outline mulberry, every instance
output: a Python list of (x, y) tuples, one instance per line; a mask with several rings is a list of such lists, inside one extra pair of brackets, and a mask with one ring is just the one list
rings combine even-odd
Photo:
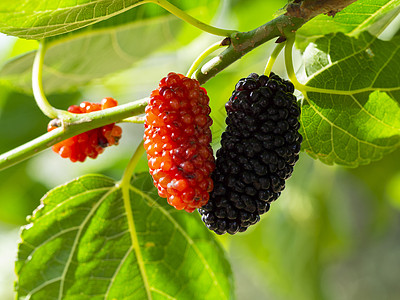
[(149, 103), (146, 109), (144, 144), (147, 154), (149, 169), (160, 196), (167, 199), (168, 203), (178, 209), (184, 209), (188, 212), (192, 212), (207, 203), (209, 199), (209, 193), (213, 188), (213, 183), (210, 176), (215, 167), (215, 163), (211, 146), (211, 128), (212, 120), (209, 116), (210, 112), (209, 101), (206, 90), (200, 86), (198, 81), (188, 78), (180, 74), (171, 73), (161, 80), (158, 88), (151, 93)]
[(268, 211), (271, 203), (278, 198), (285, 187), (285, 180), (289, 178), (293, 171), (293, 167), (298, 159), (302, 137), (298, 132), (300, 125), (298, 119), (300, 115), (300, 109), (293, 94), (294, 90), (294, 85), (272, 73), (269, 77), (252, 73), (248, 77), (239, 80), (229, 100), (225, 106), (227, 113), (226, 123), (227, 127), (221, 138), (221, 147), (216, 154), (216, 168), (212, 175), (214, 186), (208, 204), (199, 209), (203, 221), (209, 229), (214, 231), (218, 234), (242, 232), (260, 220), (260, 215)]
[[(122, 129), (114, 123), (79, 134), (65, 140), (52, 146), (52, 150), (64, 158), (68, 158), (73, 162), (79, 161), (84, 162), (87, 156), (88, 157), (95, 159), (99, 154), (103, 152), (106, 147), (114, 145), (118, 145), (119, 140), (122, 134)], [(110, 97), (106, 97), (99, 103), (82, 102), (79, 106), (73, 105), (68, 108), (68, 112), (79, 114), (92, 112), (102, 110), (119, 105), (117, 101)], [(48, 125), (47, 132), (57, 128), (54, 121), (50, 121)]]

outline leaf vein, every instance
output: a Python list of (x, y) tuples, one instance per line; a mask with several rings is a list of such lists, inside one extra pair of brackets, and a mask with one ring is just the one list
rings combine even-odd
[(103, 202), (109, 195), (117, 190), (116, 186), (113, 187), (109, 188), (108, 187), (109, 191), (107, 193), (102, 196), (89, 212), (82, 223), (79, 227), (80, 227), (74, 240), (72, 248), (69, 256), (64, 268), (64, 270), (60, 280), (60, 286), (58, 299), (61, 300), (63, 295), (64, 284), (65, 278), (72, 260), (72, 258), (78, 244), (79, 237), (80, 237), (83, 229), (90, 218), (93, 214)]
[(384, 125), (397, 131), (400, 131), (400, 128), (393, 127), (392, 125), (386, 123), (382, 120), (377, 118), (377, 117), (372, 114), (362, 106), (354, 95), (350, 95), (350, 96), (359, 107), (360, 107), (361, 111), (362, 111), (368, 115), (371, 118)]
[(104, 299), (107, 299), (110, 291), (115, 279), (122, 267), (125, 262), (130, 254), (132, 253), (133, 248), (131, 245), (124, 256), (120, 262), (120, 263), (115, 270), (115, 271), (111, 278), (109, 278), (110, 281), (105, 294), (104, 295)]
[(109, 187), (105, 187), (101, 188), (89, 190), (88, 190), (84, 192), (76, 194), (68, 198), (63, 201), (47, 212), (36, 219), (36, 222), (52, 213), (54, 211), (66, 204), (70, 201), (74, 200), (75, 197), (80, 196), (87, 195), (96, 192), (102, 191), (106, 191), (111, 188)]
[(394, 50), (393, 52), (387, 60), (381, 67), (377, 72), (373, 80), (372, 79), (371, 87), (375, 86), (374, 85), (374, 84), (381, 73), (384, 69), (389, 63), (397, 53), (397, 52), (400, 48), (400, 46), (397, 46)]
[(213, 279), (213, 284), (216, 285), (221, 295), (225, 298), (227, 298), (225, 294), (222, 290), (218, 283), (218, 279), (217, 279), (215, 274), (211, 268), (209, 264), (203, 255), (189, 235), (187, 234), (177, 221), (173, 218), (171, 216), (162, 206), (150, 197), (135, 187), (130, 184), (130, 188), (135, 192), (140, 195), (145, 199), (151, 204), (158, 207), (158, 208), (170, 221), (178, 230), (181, 234), (187, 241), (193, 249), (204, 265), (207, 271)]
[(323, 115), (312, 103), (309, 99), (305, 97), (306, 100), (312, 109), (319, 115), (321, 119), (328, 123), (329, 125), (334, 127), (343, 132), (350, 137), (359, 142), (370, 146), (376, 148), (385, 149), (389, 149), (393, 147), (391, 146), (382, 146), (370, 143), (371, 142), (364, 141), (357, 138), (351, 134), (351, 133), (340, 127)]
[(152, 286), (151, 291), (152, 291), (157, 293), (164, 297), (165, 297), (170, 300), (176, 300), (178, 299), (174, 297), (169, 295), (170, 294), (168, 294), (153, 287)]
[(54, 278), (45, 282), (37, 287), (31, 290), (29, 294), (27, 294), (26, 299), (30, 299), (32, 295), (33, 295), (40, 290), (45, 287), (51, 284), (60, 280), (61, 280), (61, 277), (57, 277), (55, 278)]

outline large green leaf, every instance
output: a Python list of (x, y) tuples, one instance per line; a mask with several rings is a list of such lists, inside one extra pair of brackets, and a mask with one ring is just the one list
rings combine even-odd
[(392, 21), (394, 17), (400, 13), (400, 0), (358, 0), (340, 12), (333, 18), (326, 15), (320, 15), (308, 22), (301, 28), (297, 32), (297, 39), (299, 47), (303, 49), (313, 40), (324, 35), (335, 32), (342, 32), (354, 37), (372, 25), (389, 13), (387, 18), (378, 24), (379, 28), (375, 28), (375, 33), (378, 33), (383, 29)]
[[(49, 94), (62, 91), (81, 86), (94, 79), (103, 77), (108, 74), (127, 69), (153, 52), (165, 47), (173, 42), (188, 42), (201, 31), (188, 26), (182, 27), (185, 23), (153, 4), (138, 7), (108, 20), (89, 27), (50, 39), (47, 43), (48, 47), (44, 62), (44, 72), (43, 77), (45, 92)], [(31, 92), (31, 71), (35, 50), (13, 59), (4, 65), (0, 71), (0, 78), (7, 79), (14, 85), (26, 92)], [(179, 6), (183, 9), (188, 10), (193, 15), (207, 21), (212, 18), (218, 4), (210, 0), (203, 0), (194, 2), (184, 2)], [(191, 28), (183, 32), (181, 28)], [(170, 1), (177, 4), (180, 1)]]
[(63, 0), (58, 1), (48, 0), (4, 0), (0, 2), (0, 31), (7, 34), (29, 39), (40, 39), (66, 33), (93, 24), (124, 12), (136, 6), (147, 2), (142, 0), (100, 0), (96, 1), (86, 0), (75, 1)]
[(354, 167), (377, 159), (399, 147), (400, 141), (400, 35), (395, 36), (391, 41), (382, 41), (365, 32), (357, 38), (351, 38), (341, 34), (332, 34), (318, 40), (306, 50), (305, 60), (307, 75), (311, 77), (307, 83), (310, 91), (306, 93), (303, 105), (301, 118), (302, 132), (304, 138), (303, 147), (309, 154), (328, 164), (335, 163)]
[(19, 247), (16, 271), (18, 276), (17, 291), (19, 298), (40, 299), (224, 299), (232, 298), (232, 276), (230, 267), (222, 249), (200, 220), (198, 215), (175, 210), (159, 197), (148, 174), (143, 174), (133, 178), (130, 188), (130, 199), (131, 211), (124, 203), (121, 187), (111, 179), (100, 175), (92, 175), (84, 176), (51, 191), (42, 199), (42, 203), (21, 234), (22, 241)]

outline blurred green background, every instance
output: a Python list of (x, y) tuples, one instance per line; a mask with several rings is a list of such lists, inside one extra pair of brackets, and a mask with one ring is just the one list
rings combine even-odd
[[(262, 218), (260, 223), (241, 235), (217, 237), (225, 248), (232, 264), (236, 281), (237, 299), (262, 299), (303, 300), (323, 299), (332, 300), (363, 299), (400, 299), (400, 150), (377, 162), (354, 169), (347, 169), (337, 166), (326, 166), (303, 153), (282, 196)], [(123, 124), (123, 136), (119, 146), (111, 148), (94, 160), (73, 164), (48, 150), (21, 164), (0, 172), (0, 299), (5, 300), (13, 299), (13, 261), (16, 255), (19, 226), (26, 224), (25, 218), (38, 206), (40, 198), (50, 189), (83, 174), (100, 173), (119, 179), (127, 162), (141, 139), (143, 132), (143, 125)], [(187, 38), (178, 40), (172, 45), (145, 57), (127, 69), (92, 81), (88, 84), (62, 93), (48, 95), (50, 102), (56, 107), (65, 109), (70, 105), (85, 101), (99, 102), (104, 96), (111, 96), (117, 99), (121, 104), (147, 96), (161, 78), (171, 71), (185, 73), (198, 54), (217, 39), (206, 34), (199, 35), (192, 41), (190, 33), (194, 31), (185, 25), (182, 32)], [(10, 81), (0, 80), (0, 154), (44, 133), (49, 119), (41, 114), (32, 96), (14, 87)], [(237, 80), (253, 72), (262, 73), (274, 43), (270, 42), (252, 52), (205, 84), (212, 102), (213, 132), (214, 147), (218, 148), (219, 137), (224, 127), (225, 112), (224, 103), (228, 100)], [(252, 29), (270, 20), (287, 1), (269, 1), (267, 6), (263, 0), (225, 0), (214, 14), (213, 24), (245, 31)], [(36, 42), (27, 42), (0, 35), (0, 61), (4, 62), (12, 57), (38, 47)], [(283, 59), (279, 57), (273, 71), (285, 77)], [(144, 158), (138, 168), (142, 170), (147, 169)], [(302, 66), (299, 57), (296, 66)]]

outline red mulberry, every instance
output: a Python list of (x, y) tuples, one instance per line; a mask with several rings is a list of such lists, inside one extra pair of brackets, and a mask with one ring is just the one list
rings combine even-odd
[(144, 144), (147, 154), (149, 169), (160, 196), (166, 198), (169, 204), (180, 210), (184, 208), (187, 212), (191, 212), (207, 203), (209, 198), (209, 193), (213, 188), (213, 182), (210, 176), (215, 167), (212, 149), (210, 145), (211, 139), (211, 128), (212, 120), (209, 116), (210, 112), (209, 101), (206, 90), (200, 86), (198, 81), (175, 73), (171, 73), (161, 80), (158, 88), (151, 93), (149, 104), (146, 109)]
[[(73, 162), (79, 161), (84, 162), (87, 156), (94, 159), (101, 153), (102, 153), (107, 146), (118, 145), (118, 143), (122, 133), (122, 129), (114, 123), (79, 134), (65, 140), (52, 146), (53, 151), (57, 153), (64, 158), (68, 158)], [(118, 105), (118, 102), (112, 98), (108, 97), (103, 99), (101, 103), (82, 102), (79, 106), (73, 105), (68, 108), (68, 112), (79, 114), (87, 113), (101, 110), (116, 106)], [(46, 131), (50, 131), (56, 128), (51, 120)]]

